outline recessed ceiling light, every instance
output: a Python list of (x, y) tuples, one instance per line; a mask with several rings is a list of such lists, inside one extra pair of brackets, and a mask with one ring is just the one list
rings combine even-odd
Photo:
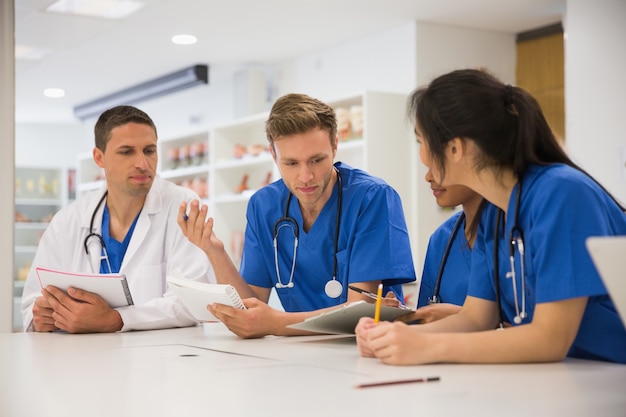
[(171, 41), (175, 44), (180, 45), (191, 45), (197, 43), (197, 37), (193, 35), (187, 34), (180, 34), (172, 37)]
[(52, 98), (60, 98), (65, 96), (65, 92), (63, 89), (59, 88), (46, 88), (43, 93), (45, 97)]
[(58, 0), (46, 9), (47, 12), (98, 17), (110, 19), (120, 19), (126, 17), (140, 9), (146, 4), (142, 2), (130, 0)]

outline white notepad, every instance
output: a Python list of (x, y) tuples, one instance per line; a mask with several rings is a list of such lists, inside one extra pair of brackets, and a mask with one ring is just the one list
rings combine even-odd
[[(308, 318), (301, 322), (286, 327), (302, 330), (328, 334), (354, 334), (356, 326), (360, 318), (365, 316), (374, 317), (376, 307), (374, 303), (370, 303), (364, 300), (360, 300), (355, 302), (337, 307), (336, 309), (329, 310)], [(413, 310), (381, 305), (380, 320), (391, 321), (396, 318), (413, 312)]]
[(199, 321), (214, 321), (218, 320), (207, 310), (207, 305), (216, 303), (230, 306), (241, 309), (246, 309), (237, 291), (232, 285), (224, 284), (215, 284), (207, 283), (171, 276), (167, 276), (167, 280), (170, 290), (174, 293), (193, 315)]
[(126, 278), (123, 274), (91, 274), (75, 273), (41, 267), (36, 267), (36, 272), (40, 282), (41, 287), (44, 288), (50, 285), (65, 291), (70, 287), (73, 287), (100, 295), (112, 308), (134, 305)]

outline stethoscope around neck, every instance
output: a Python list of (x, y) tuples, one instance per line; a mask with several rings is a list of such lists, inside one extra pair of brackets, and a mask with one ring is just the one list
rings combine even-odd
[[(527, 317), (525, 291), (524, 257), (525, 253), (523, 231), (518, 225), (522, 185), (521, 180), (518, 183), (513, 226), (509, 234), (509, 253), (510, 271), (506, 273), (506, 277), (511, 279), (516, 313), (513, 319), (515, 324), (521, 324), (523, 320)], [(462, 213), (456, 221), (445, 248), (444, 253), (441, 259), (433, 293), (428, 299), (428, 304), (441, 303), (440, 288), (443, 274), (452, 245), (465, 217), (465, 213)], [(503, 329), (502, 307), (500, 293), (498, 259), (499, 241), (499, 232), (502, 214), (502, 210), (498, 210), (495, 226), (494, 237), (494, 274), (496, 298), (496, 302), (498, 306), (499, 322), (499, 327)], [(520, 254), (521, 282), (521, 310), (518, 294), (515, 267), (515, 247), (517, 247)]]
[(435, 285), (432, 296), (428, 297), (428, 304), (434, 304), (441, 303), (440, 290), (441, 283), (443, 274), (450, 252), (452, 246), (457, 234), (461, 227), (465, 219), (465, 214), (466, 213), (462, 212), (457, 220), (454, 225), (451, 233), (449, 237), (442, 257), (439, 265), (438, 272), (436, 278)]
[[(525, 289), (525, 280), (524, 261), (525, 249), (523, 231), (518, 225), (521, 196), (522, 183), (520, 179), (517, 185), (516, 204), (514, 212), (514, 221), (508, 237), (510, 271), (506, 273), (506, 278), (511, 279), (513, 292), (515, 310), (516, 314), (513, 319), (514, 324), (520, 324), (527, 318)], [(495, 223), (494, 236), (494, 273), (496, 300), (498, 306), (499, 322), (499, 327), (503, 329), (504, 325), (502, 315), (502, 304), (500, 294), (499, 269), (498, 261), (499, 249), (499, 232), (502, 214), (502, 210), (498, 210)], [(515, 267), (515, 250), (516, 246), (520, 255), (521, 289), (521, 309), (518, 294)]]
[(108, 254), (103, 236), (100, 234), (93, 231), (93, 228), (96, 214), (104, 202), (108, 194), (108, 190), (106, 190), (96, 206), (92, 214), (89, 228), (89, 232), (85, 238), (84, 243), (85, 253), (90, 256), (89, 247), (90, 242), (94, 239), (99, 242), (101, 247), (100, 260), (99, 265), (103, 260), (105, 261), (110, 273), (112, 273), (112, 269), (109, 260)]
[[(295, 287), (293, 282), (296, 260), (297, 250), (299, 238), (299, 226), (296, 220), (288, 215), (290, 204), (293, 194), (290, 192), (288, 196), (283, 217), (279, 218), (275, 223), (273, 227), (273, 240), (275, 265), (278, 283), (274, 286), (278, 289), (291, 288)], [(331, 278), (325, 285), (325, 292), (328, 297), (333, 298), (339, 297), (343, 291), (343, 285), (336, 279), (337, 271), (337, 262), (338, 242), (340, 226), (342, 201), (342, 183), (339, 171), (335, 168), (337, 176), (338, 196), (334, 242), (333, 274)], [(290, 275), (287, 283), (283, 283), (281, 279), (278, 262), (278, 247), (277, 238), (280, 230), (285, 227), (289, 228), (293, 231), (294, 239), (293, 254)]]

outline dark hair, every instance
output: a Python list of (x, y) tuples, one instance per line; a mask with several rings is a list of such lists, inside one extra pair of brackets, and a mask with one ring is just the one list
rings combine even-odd
[(104, 153), (107, 144), (110, 139), (112, 130), (117, 127), (129, 123), (135, 123), (148, 125), (154, 129), (155, 135), (158, 133), (155, 125), (151, 118), (144, 112), (132, 106), (123, 105), (114, 107), (103, 112), (99, 117), (94, 128), (95, 146)]
[(274, 141), (284, 136), (308, 132), (310, 129), (319, 128), (328, 132), (330, 136), (331, 145), (335, 145), (337, 132), (337, 121), (335, 113), (332, 107), (318, 100), (303, 94), (288, 94), (279, 98), (273, 105), (266, 123), (266, 133), (267, 139), (272, 147), (274, 146)]
[[(475, 162), (477, 168), (511, 169), (517, 178), (521, 178), (530, 164), (545, 165), (555, 163), (562, 163), (570, 166), (593, 178), (570, 159), (554, 135), (547, 122), (538, 103), (528, 92), (521, 88), (505, 84), (485, 70), (471, 69), (462, 69), (445, 74), (434, 79), (429, 86), (420, 88), (414, 91), (409, 98), (407, 107), (409, 119), (419, 128), (435, 163), (445, 177), (445, 148), (447, 143), (454, 138), (462, 138), (471, 139), (482, 152)], [(607, 194), (611, 195), (602, 185), (597, 183)], [(623, 208), (615, 198), (611, 197)]]

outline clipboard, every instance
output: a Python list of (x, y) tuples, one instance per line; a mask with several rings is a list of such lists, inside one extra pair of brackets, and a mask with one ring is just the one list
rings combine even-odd
[[(310, 317), (301, 322), (286, 326), (296, 329), (328, 334), (355, 334), (354, 330), (360, 318), (365, 316), (374, 317), (376, 305), (364, 300), (360, 300), (352, 303), (340, 306), (335, 309), (323, 312), (318, 315)], [(391, 321), (400, 316), (412, 313), (414, 310), (402, 308), (386, 306), (382, 305), (380, 313), (380, 320)]]
[(121, 274), (90, 274), (76, 273), (51, 269), (43, 267), (36, 267), (36, 272), (42, 289), (50, 285), (58, 288), (66, 292), (69, 287), (73, 287), (98, 294), (108, 303), (111, 308), (129, 306), (134, 304), (125, 275)]

